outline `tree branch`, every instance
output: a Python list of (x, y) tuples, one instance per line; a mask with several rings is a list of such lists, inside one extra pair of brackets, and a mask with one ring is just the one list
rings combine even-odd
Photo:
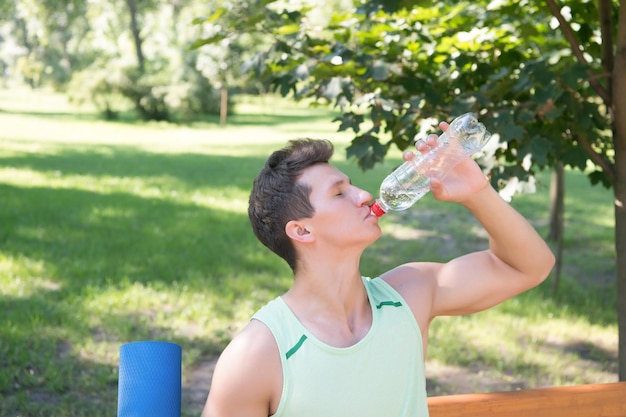
[[(560, 25), (564, 36), (570, 45), (571, 49), (578, 61), (588, 66), (589, 66), (589, 62), (585, 58), (581, 50), (580, 44), (577, 39), (571, 27), (561, 13), (559, 7), (554, 0), (546, 0), (546, 3), (554, 17), (556, 18)], [(603, 86), (593, 77), (593, 74), (590, 69), (588, 72), (590, 76), (588, 80), (591, 86), (602, 99), (607, 108), (611, 106), (611, 96)], [(605, 0), (609, 2), (609, 8), (610, 6), (610, 0)]]
[(611, 76), (613, 74), (614, 62), (614, 51), (613, 53), (614, 42), (612, 28), (611, 0), (598, 0), (598, 3), (601, 37), (602, 46), (601, 44), (602, 63), (605, 73), (609, 74), (607, 81), (607, 90), (609, 102), (605, 104), (612, 119), (614, 119), (613, 92), (613, 80)]
[(590, 157), (590, 159), (602, 169), (602, 171), (606, 173), (612, 183), (614, 184), (616, 180), (615, 173), (611, 164), (606, 160), (597, 152), (593, 148), (589, 142), (586, 138), (582, 136), (572, 132), (573, 139), (575, 139), (587, 153)]

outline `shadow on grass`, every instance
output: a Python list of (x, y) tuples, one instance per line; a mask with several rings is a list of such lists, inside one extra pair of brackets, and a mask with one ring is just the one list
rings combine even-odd
[(231, 273), (235, 267), (242, 273), (254, 272), (263, 267), (255, 253), (260, 248), (252, 235), (245, 215), (155, 199), (136, 197), (125, 193), (100, 194), (77, 190), (38, 188), (23, 189), (10, 186), (0, 186), (0, 192), (3, 196), (0, 239), (3, 253), (17, 259), (44, 265), (47, 278), (61, 284), (64, 291), (80, 291), (88, 285), (90, 288), (107, 286), (124, 281), (147, 283), (160, 282), (165, 285), (177, 283), (201, 290), (228, 291), (228, 282), (221, 282), (220, 273)]
[[(30, 153), (10, 157), (0, 158), (0, 166), (24, 169), (60, 176), (77, 175), (100, 178), (107, 177), (121, 180), (139, 179), (149, 186), (153, 185), (166, 189), (171, 186), (177, 186), (187, 190), (199, 188), (234, 186), (246, 192), (251, 186), (252, 180), (262, 166), (264, 160), (256, 158), (217, 156), (189, 153), (170, 154), (150, 153), (137, 147), (127, 146), (92, 145), (80, 147), (55, 149), (48, 153)], [(158, 183), (162, 180), (175, 179), (176, 183), (168, 184)]]
[(0, 108), (0, 114), (23, 116), (40, 118), (71, 122), (78, 121), (94, 121), (105, 120), (96, 113), (80, 112), (62, 112), (36, 111), (14, 110), (9, 110)]
[[(218, 201), (227, 198), (216, 193), (216, 189), (227, 188), (238, 190), (246, 197), (253, 178), (265, 160), (261, 158), (239, 158), (193, 154), (151, 154), (132, 148), (107, 146), (88, 151), (64, 151), (57, 154), (32, 155), (0, 159), (0, 165), (31, 170), (59, 176), (85, 176), (84, 183), (88, 184), (91, 178), (112, 178), (121, 181), (137, 179), (159, 197), (142, 197), (129, 192), (113, 191), (107, 194), (69, 188), (23, 187), (0, 185), (0, 243), (4, 252), (15, 257), (23, 257), (44, 263), (51, 279), (62, 282), (64, 288), (111, 285), (122, 280), (145, 283), (159, 281), (166, 285), (178, 283), (200, 290), (209, 289), (226, 293), (232, 289), (221, 281), (221, 274), (232, 274), (235, 267), (241, 274), (258, 272), (262, 268), (276, 268), (263, 264), (263, 257), (256, 254), (263, 249), (253, 236), (246, 215), (225, 209), (212, 209), (177, 199), (178, 194), (201, 193), (198, 198)], [(275, 289), (271, 283), (259, 282), (259, 286)]]

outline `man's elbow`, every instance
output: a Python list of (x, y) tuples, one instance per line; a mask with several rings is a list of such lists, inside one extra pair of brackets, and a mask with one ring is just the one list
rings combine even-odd
[(552, 251), (548, 247), (544, 252), (540, 258), (535, 260), (535, 271), (533, 274), (534, 279), (537, 283), (533, 286), (537, 286), (546, 280), (549, 276), (555, 264), (556, 260), (555, 256)]

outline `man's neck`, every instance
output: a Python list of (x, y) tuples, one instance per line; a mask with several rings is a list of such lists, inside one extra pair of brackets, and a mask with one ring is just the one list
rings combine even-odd
[(367, 332), (371, 326), (371, 309), (366, 290), (363, 284), (357, 263), (349, 264), (345, 262), (338, 264), (316, 265), (312, 267), (303, 266), (296, 274), (293, 286), (282, 298), (306, 328), (322, 341), (336, 347), (350, 346), (362, 338)]

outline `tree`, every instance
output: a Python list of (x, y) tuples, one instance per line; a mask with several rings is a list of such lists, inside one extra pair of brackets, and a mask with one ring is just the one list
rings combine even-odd
[(14, 39), (26, 51), (19, 59), (19, 71), (23, 78), (34, 88), (47, 81), (51, 81), (56, 87), (67, 83), (75, 69), (80, 68), (80, 63), (77, 59), (77, 53), (78, 46), (88, 30), (88, 25), (85, 17), (87, 4), (86, 0), (68, 0), (64, 1), (54, 0), (35, 1), (31, 0), (16, 0), (3, 3), (0, 7), (1, 15), (0, 22), (4, 21), (13, 26)]
[[(221, 125), (226, 123), (228, 96), (228, 88), (240, 84), (243, 78), (241, 74), (242, 68), (249, 66), (245, 62), (258, 62), (258, 57), (254, 57), (255, 53), (271, 45), (271, 37), (263, 30), (263, 26), (273, 19), (277, 18), (282, 20), (280, 16), (265, 9), (266, 0), (241, 2), (235, 7), (231, 7), (229, 3), (218, 0), (215, 4), (219, 5), (216, 12), (208, 16), (194, 19), (194, 23), (215, 34), (211, 40), (201, 39), (191, 44), (192, 49), (199, 50), (200, 46), (210, 43), (212, 47), (201, 49), (204, 58), (202, 72), (208, 78), (221, 90)], [(255, 32), (233, 32), (227, 35), (215, 29), (214, 25), (218, 25), (226, 19), (229, 27), (256, 27)]]
[(138, 8), (136, 0), (125, 0), (129, 12), (130, 18), (130, 27), (134, 42), (138, 65), (139, 73), (143, 74), (145, 69), (145, 60), (143, 52), (142, 40), (140, 34), (140, 29), (138, 21)]
[[(626, 13), (617, 0), (573, 1), (560, 7), (554, 0), (540, 0), (488, 2), (421, 1), (415, 6), (403, 1), (355, 2), (355, 7), (335, 13), (325, 28), (319, 30), (307, 20), (308, 8), (265, 0), (262, 9), (247, 19), (222, 19), (211, 35), (197, 42), (197, 47), (244, 32), (272, 34), (274, 41), (271, 47), (256, 58), (255, 72), (273, 88), (296, 99), (308, 97), (342, 108), (343, 114), (337, 120), (340, 130), (351, 130), (356, 134), (347, 151), (364, 170), (381, 161), (391, 146), (406, 150), (415, 135), (423, 135), (430, 126), (416, 124), (418, 120), (448, 119), (470, 109), (476, 111), (499, 135), (499, 143), (491, 150), (493, 156), (482, 161), (495, 187), (521, 189), (532, 186), (535, 172), (562, 164), (586, 172), (591, 182), (613, 188), (615, 198), (619, 347), (619, 379), (626, 380), (626, 185)], [(229, 13), (237, 15), (244, 9), (245, 2), (235, 3)]]

